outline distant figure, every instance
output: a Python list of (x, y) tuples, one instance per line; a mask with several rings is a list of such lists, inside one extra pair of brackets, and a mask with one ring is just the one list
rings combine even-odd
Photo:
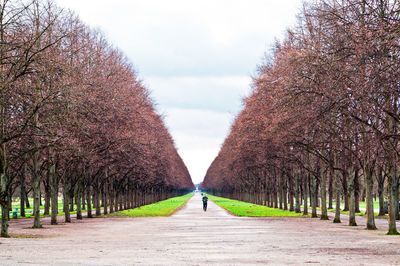
[(208, 198), (206, 194), (204, 194), (204, 196), (202, 198), (203, 206), (203, 210), (206, 211), (207, 210), (207, 206)]

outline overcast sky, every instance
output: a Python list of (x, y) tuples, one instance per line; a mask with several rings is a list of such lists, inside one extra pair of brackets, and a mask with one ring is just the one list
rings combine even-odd
[(286, 28), (295, 24), (297, 14), (301, 6), (301, 0), (161, 0), (56, 0), (60, 6), (74, 10), (89, 25), (100, 29), (110, 42), (122, 50), (134, 65), (145, 85), (150, 90), (158, 112), (165, 115), (165, 122), (174, 139), (179, 152), (190, 172), (194, 183), (201, 182), (210, 164), (218, 153), (221, 145), (228, 133), (234, 117), (242, 108), (242, 98), (249, 94), (251, 77), (255, 73), (257, 64), (261, 63), (265, 53), (268, 52), (275, 38), (282, 38)]

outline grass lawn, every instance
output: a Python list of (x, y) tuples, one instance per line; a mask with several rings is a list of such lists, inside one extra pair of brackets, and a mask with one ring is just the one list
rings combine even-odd
[[(343, 214), (349, 215), (350, 212), (348, 211), (343, 211), (344, 205), (341, 204), (341, 209), (340, 213)], [(354, 214), (357, 216), (366, 216), (366, 211), (362, 210), (361, 211), (361, 212)], [(331, 209), (328, 208), (327, 211), (330, 212), (336, 212), (336, 208), (335, 210), (336, 205), (334, 204), (333, 203), (333, 208)], [(374, 216), (379, 217), (388, 217), (387, 213), (385, 216), (379, 216), (379, 212), (374, 212)], [(321, 211), (321, 207), (319, 207), (315, 208), (319, 211)], [(364, 208), (361, 206), (362, 201), (361, 203), (360, 201), (360, 208)], [(308, 206), (309, 210), (311, 210), (311, 206)], [(301, 205), (301, 209), (302, 208), (305, 206)], [(378, 204), (378, 210), (379, 208), (379, 201)], [(375, 203), (374, 201), (374, 207), (375, 205), (376, 201)], [(364, 201), (364, 205), (365, 207), (365, 203)]]
[[(359, 216), (366, 216), (366, 211), (362, 211), (362, 209), (360, 213), (357, 213), (354, 215)], [(374, 216), (379, 217), (385, 217), (389, 216), (387, 214), (384, 216), (379, 216), (379, 212), (374, 212)], [(341, 214), (345, 214), (349, 215), (350, 212), (349, 211), (345, 211), (341, 210), (340, 212)], [(328, 212), (336, 212), (336, 209), (327, 209)], [(316, 209), (320, 210), (321, 208), (319, 207)], [(379, 209), (379, 206), (378, 207)]]
[(164, 216), (168, 216), (172, 214), (181, 208), (186, 205), (187, 201), (195, 194), (193, 193), (189, 193), (183, 196), (171, 198), (166, 200), (133, 209), (116, 212), (111, 214), (103, 215), (103, 217), (147, 217)]
[[(374, 199), (373, 203), (374, 209), (378, 209), (379, 211), (379, 200), (375, 201)], [(359, 203), (359, 207), (365, 209), (366, 207), (366, 202), (360, 201)], [(342, 199), (340, 205), (341, 209), (343, 209), (345, 205)], [(308, 201), (308, 206), (311, 207), (311, 204), (309, 200)], [(333, 205), (335, 209), (335, 201), (333, 201)], [(303, 205), (302, 206), (303, 208)]]
[(220, 197), (214, 196), (207, 194), (208, 198), (216, 204), (224, 209), (237, 216), (263, 217), (309, 217), (302, 214), (303, 213), (297, 213), (285, 210), (270, 208), (266, 206), (249, 203)]
[[(375, 201), (373, 201), (374, 210), (375, 209), (379, 209), (379, 200)], [(366, 208), (366, 202), (361, 202), (360, 200), (359, 205), (359, 207), (362, 208)], [(344, 205), (343, 206), (344, 208)]]
[[(20, 202), (18, 196), (17, 198), (13, 198), (12, 205), (12, 210), (10, 210), (10, 216), (12, 219), (12, 211), (14, 211), (17, 207), (18, 209), (18, 219), (23, 218), (21, 219), (28, 218), (33, 218), (33, 198), (31, 197), (28, 198), (30, 205), (31, 208), (25, 208), (25, 217), (21, 217), (20, 214), (21, 210), (20, 209)], [(63, 200), (61, 196), (58, 199), (58, 215), (64, 215), (63, 208)], [(44, 215), (44, 203), (45, 201), (43, 197), (42, 200), (43, 205), (41, 206), (40, 207), (41, 217), (48, 217), (51, 215)], [(76, 213), (76, 206), (74, 203), (74, 211), (69, 212), (72, 214)], [(94, 209), (94, 207), (92, 204), (92, 209)], [(85, 212), (85, 209), (81, 211)], [(1, 218), (1, 213), (0, 215), (0, 220)], [(1, 206), (0, 209), (1, 211)]]
[[(359, 203), (359, 207), (362, 209), (366, 209), (366, 202), (364, 202), (360, 201)], [(378, 209), (379, 211), (379, 201), (373, 201), (373, 203), (374, 209)], [(345, 208), (344, 207), (344, 204), (342, 200), (340, 205), (341, 209)], [(336, 206), (334, 202), (333, 205), (334, 206)]]

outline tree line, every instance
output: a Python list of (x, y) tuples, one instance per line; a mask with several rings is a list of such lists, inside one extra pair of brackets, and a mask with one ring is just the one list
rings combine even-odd
[(235, 119), (229, 135), (225, 140), (218, 155), (209, 168), (201, 188), (216, 194), (237, 199), (300, 212), (303, 204), (303, 212), (307, 214), (310, 205), (313, 217), (317, 217), (317, 206), (321, 206), (321, 219), (328, 219), (327, 211), (336, 202), (335, 222), (340, 222), (340, 202), (344, 200), (344, 210), (349, 212), (349, 225), (356, 225), (355, 214), (360, 211), (359, 200), (366, 200), (367, 229), (376, 229), (373, 204), (374, 197), (379, 197), (380, 215), (385, 215), (384, 201), (388, 201), (389, 234), (397, 234), (396, 221), (399, 217), (399, 197), (400, 47), (400, 2), (396, 0), (320, 0), (304, 4), (295, 26), (287, 30), (285, 38), (275, 43), (270, 54), (258, 68), (257, 74), (253, 79), (251, 95), (244, 100), (244, 109)]
[(1, 236), (8, 236), (8, 221), (12, 197), (19, 196), (21, 216), (25, 216), (25, 208), (28, 203), (28, 194), (33, 197), (34, 227), (41, 227), (40, 214), (41, 197), (44, 197), (44, 214), (51, 214), (51, 224), (57, 224), (58, 196), (62, 192), (66, 223), (71, 221), (70, 211), (76, 204), (77, 219), (82, 219), (82, 210), (86, 209), (88, 217), (100, 214), (102, 205), (104, 214), (156, 202), (185, 192), (194, 188), (188, 171), (177, 151), (162, 118), (155, 110), (148, 91), (123, 53), (109, 43), (101, 33), (84, 24), (73, 12), (60, 9), (51, 1), (27, 0), (0, 0), (0, 202), (2, 211)]

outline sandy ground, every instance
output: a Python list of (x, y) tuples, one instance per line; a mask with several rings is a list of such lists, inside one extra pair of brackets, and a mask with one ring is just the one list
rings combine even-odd
[(46, 219), (44, 229), (30, 229), (31, 221), (11, 221), (10, 232), (15, 238), (0, 239), (0, 265), (116, 265), (221, 265), (288, 264), (299, 265), (303, 264), (340, 265), (400, 265), (400, 236), (385, 236), (387, 222), (383, 220), (376, 221), (381, 230), (375, 231), (365, 231), (363, 218), (357, 217), (360, 226), (350, 227), (344, 223), (340, 224), (308, 218), (259, 218), (237, 217), (228, 214), (211, 202), (206, 213), (202, 211), (200, 195), (196, 194), (184, 208), (171, 217), (137, 218), (108, 218), (86, 219), (56, 226), (46, 225)]

